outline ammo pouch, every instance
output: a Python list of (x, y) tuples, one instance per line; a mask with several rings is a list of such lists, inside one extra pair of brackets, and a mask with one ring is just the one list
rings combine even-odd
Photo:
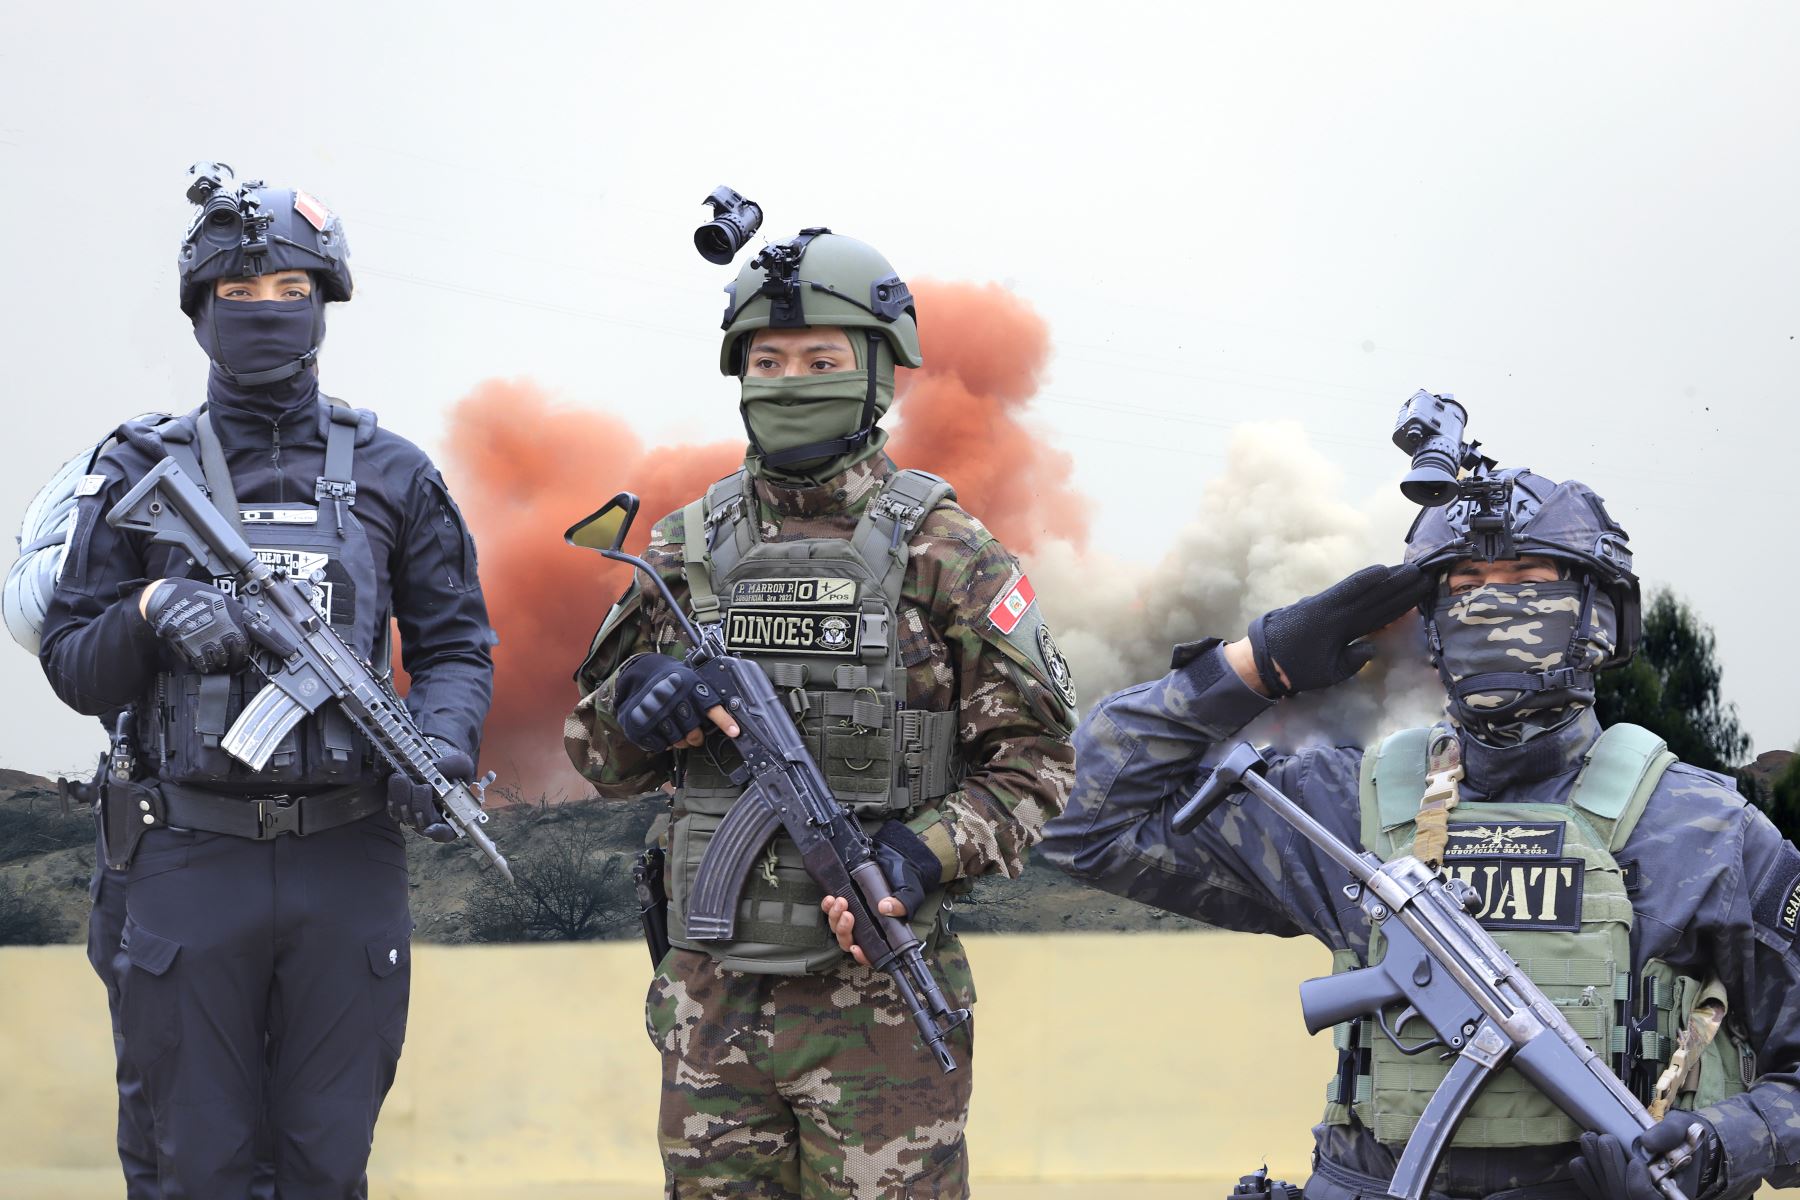
[(118, 872), (127, 869), (145, 832), (168, 824), (165, 804), (159, 785), (153, 781), (123, 782), (110, 778), (102, 780), (100, 806), (102, 847), (107, 867)]

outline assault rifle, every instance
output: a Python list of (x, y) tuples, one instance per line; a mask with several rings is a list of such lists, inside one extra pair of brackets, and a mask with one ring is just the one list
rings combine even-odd
[(489, 819), (482, 802), (493, 773), (478, 782), (449, 781), (436, 767), (436, 755), (390, 684), (349, 648), (314, 608), (310, 597), (317, 579), (302, 580), (260, 560), (245, 540), (171, 459), (164, 458), (106, 514), (109, 525), (149, 535), (152, 541), (179, 547), (215, 578), (232, 577), (250, 620), (247, 633), (271, 655), (272, 667), (254, 654), (251, 660), (269, 682), (246, 706), (221, 741), (222, 748), (253, 771), (261, 771), (283, 738), (304, 718), (334, 701), (396, 771), (431, 787), (447, 820), (511, 881), (509, 865), (482, 827)]
[(922, 946), (905, 922), (881, 913), (877, 905), (894, 893), (874, 855), (872, 840), (833, 794), (761, 666), (728, 654), (717, 622), (697, 630), (649, 563), (620, 549), (639, 502), (635, 495), (623, 493), (566, 532), (565, 540), (636, 568), (655, 584), (691, 645), (685, 662), (715, 690), (741, 731), (733, 741), (743, 761), (730, 776), (747, 788), (719, 825), (698, 870), (687, 910), (686, 935), (698, 941), (728, 940), (734, 936), (737, 904), (751, 864), (775, 833), (784, 829), (799, 849), (807, 874), (828, 894), (846, 899), (855, 921), (853, 938), (874, 967), (890, 974), (924, 1041), (946, 1074), (957, 1068), (944, 1036), (969, 1019), (968, 1009), (952, 1009), (924, 959)]
[[(1343, 891), (1385, 936), (1387, 949), (1379, 964), (1301, 983), (1303, 1021), (1311, 1034), (1350, 1019), (1372, 1015), (1395, 1046), (1409, 1056), (1440, 1047), (1456, 1061), (1427, 1106), (1396, 1167), (1387, 1195), (1395, 1200), (1422, 1200), (1458, 1125), (1485, 1085), (1508, 1066), (1517, 1070), (1585, 1130), (1614, 1135), (1624, 1146), (1635, 1148), (1641, 1134), (1655, 1123), (1646, 1109), (1472, 915), (1482, 904), (1474, 887), (1442, 877), (1408, 854), (1384, 863), (1372, 854), (1355, 852), (1263, 777), (1268, 764), (1250, 743), (1238, 743), (1214, 766), (1212, 775), (1172, 819), (1177, 832), (1188, 832), (1240, 785), (1258, 797), (1353, 877)], [(1648, 1164), (1650, 1177), (1667, 1200), (1687, 1200), (1672, 1176), (1691, 1160), (1703, 1131), (1696, 1123), (1682, 1145)], [(1416, 1043), (1403, 1043), (1398, 1032), (1415, 1016), (1424, 1019), (1435, 1036)]]

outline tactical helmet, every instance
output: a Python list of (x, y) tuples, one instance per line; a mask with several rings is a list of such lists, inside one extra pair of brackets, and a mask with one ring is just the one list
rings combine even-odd
[(759, 329), (831, 326), (864, 330), (884, 338), (896, 363), (910, 367), (922, 366), (913, 296), (889, 263), (872, 245), (820, 228), (803, 229), (793, 240), (766, 247), (745, 266), (734, 282), (726, 287), (728, 299), (721, 328), (725, 331), (720, 354), (720, 373), (730, 376), (744, 373), (744, 335)]
[(189, 198), (199, 209), (182, 242), (178, 262), (181, 308), (192, 319), (216, 280), (250, 277), (284, 269), (303, 269), (313, 273), (325, 301), (348, 301), (353, 295), (347, 244), (339, 217), (308, 193), (294, 189), (269, 187), (259, 180), (237, 181), (226, 164), (198, 163), (190, 168)]
[[(1465, 493), (1444, 506), (1423, 509), (1408, 533), (1405, 560), (1428, 573), (1440, 573), (1459, 559), (1490, 560), (1536, 554), (1569, 565), (1575, 574), (1609, 595), (1617, 622), (1616, 649), (1599, 667), (1604, 669), (1629, 663), (1641, 641), (1641, 597), (1625, 530), (1608, 514), (1602, 498), (1578, 481), (1555, 482), (1520, 467), (1489, 472), (1481, 481), (1488, 490), (1488, 504)], [(1432, 601), (1427, 600), (1421, 608), (1430, 622)]]

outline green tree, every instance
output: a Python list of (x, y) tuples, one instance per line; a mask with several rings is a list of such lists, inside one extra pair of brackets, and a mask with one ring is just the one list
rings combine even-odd
[(1683, 761), (1710, 770), (1732, 772), (1749, 756), (1750, 738), (1740, 728), (1735, 705), (1723, 701), (1720, 692), (1722, 670), (1716, 660), (1716, 642), (1712, 629), (1669, 590), (1659, 590), (1650, 596), (1644, 612), (1643, 642), (1638, 656), (1626, 667), (1599, 676), (1595, 711), (1603, 723), (1632, 722), (1656, 732)]
[(1767, 814), (1779, 830), (1792, 842), (1800, 837), (1800, 755), (1796, 755), (1774, 780), (1770, 799), (1763, 806)]

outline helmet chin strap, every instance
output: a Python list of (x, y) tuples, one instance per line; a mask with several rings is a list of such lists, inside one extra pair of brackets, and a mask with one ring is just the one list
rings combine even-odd
[(819, 460), (829, 461), (861, 450), (872, 436), (877, 415), (877, 356), (883, 335), (873, 330), (866, 330), (867, 350), (865, 361), (867, 387), (858, 429), (849, 435), (769, 453), (759, 444), (746, 412), (742, 416), (750, 448), (769, 468), (780, 469), (795, 463)]

